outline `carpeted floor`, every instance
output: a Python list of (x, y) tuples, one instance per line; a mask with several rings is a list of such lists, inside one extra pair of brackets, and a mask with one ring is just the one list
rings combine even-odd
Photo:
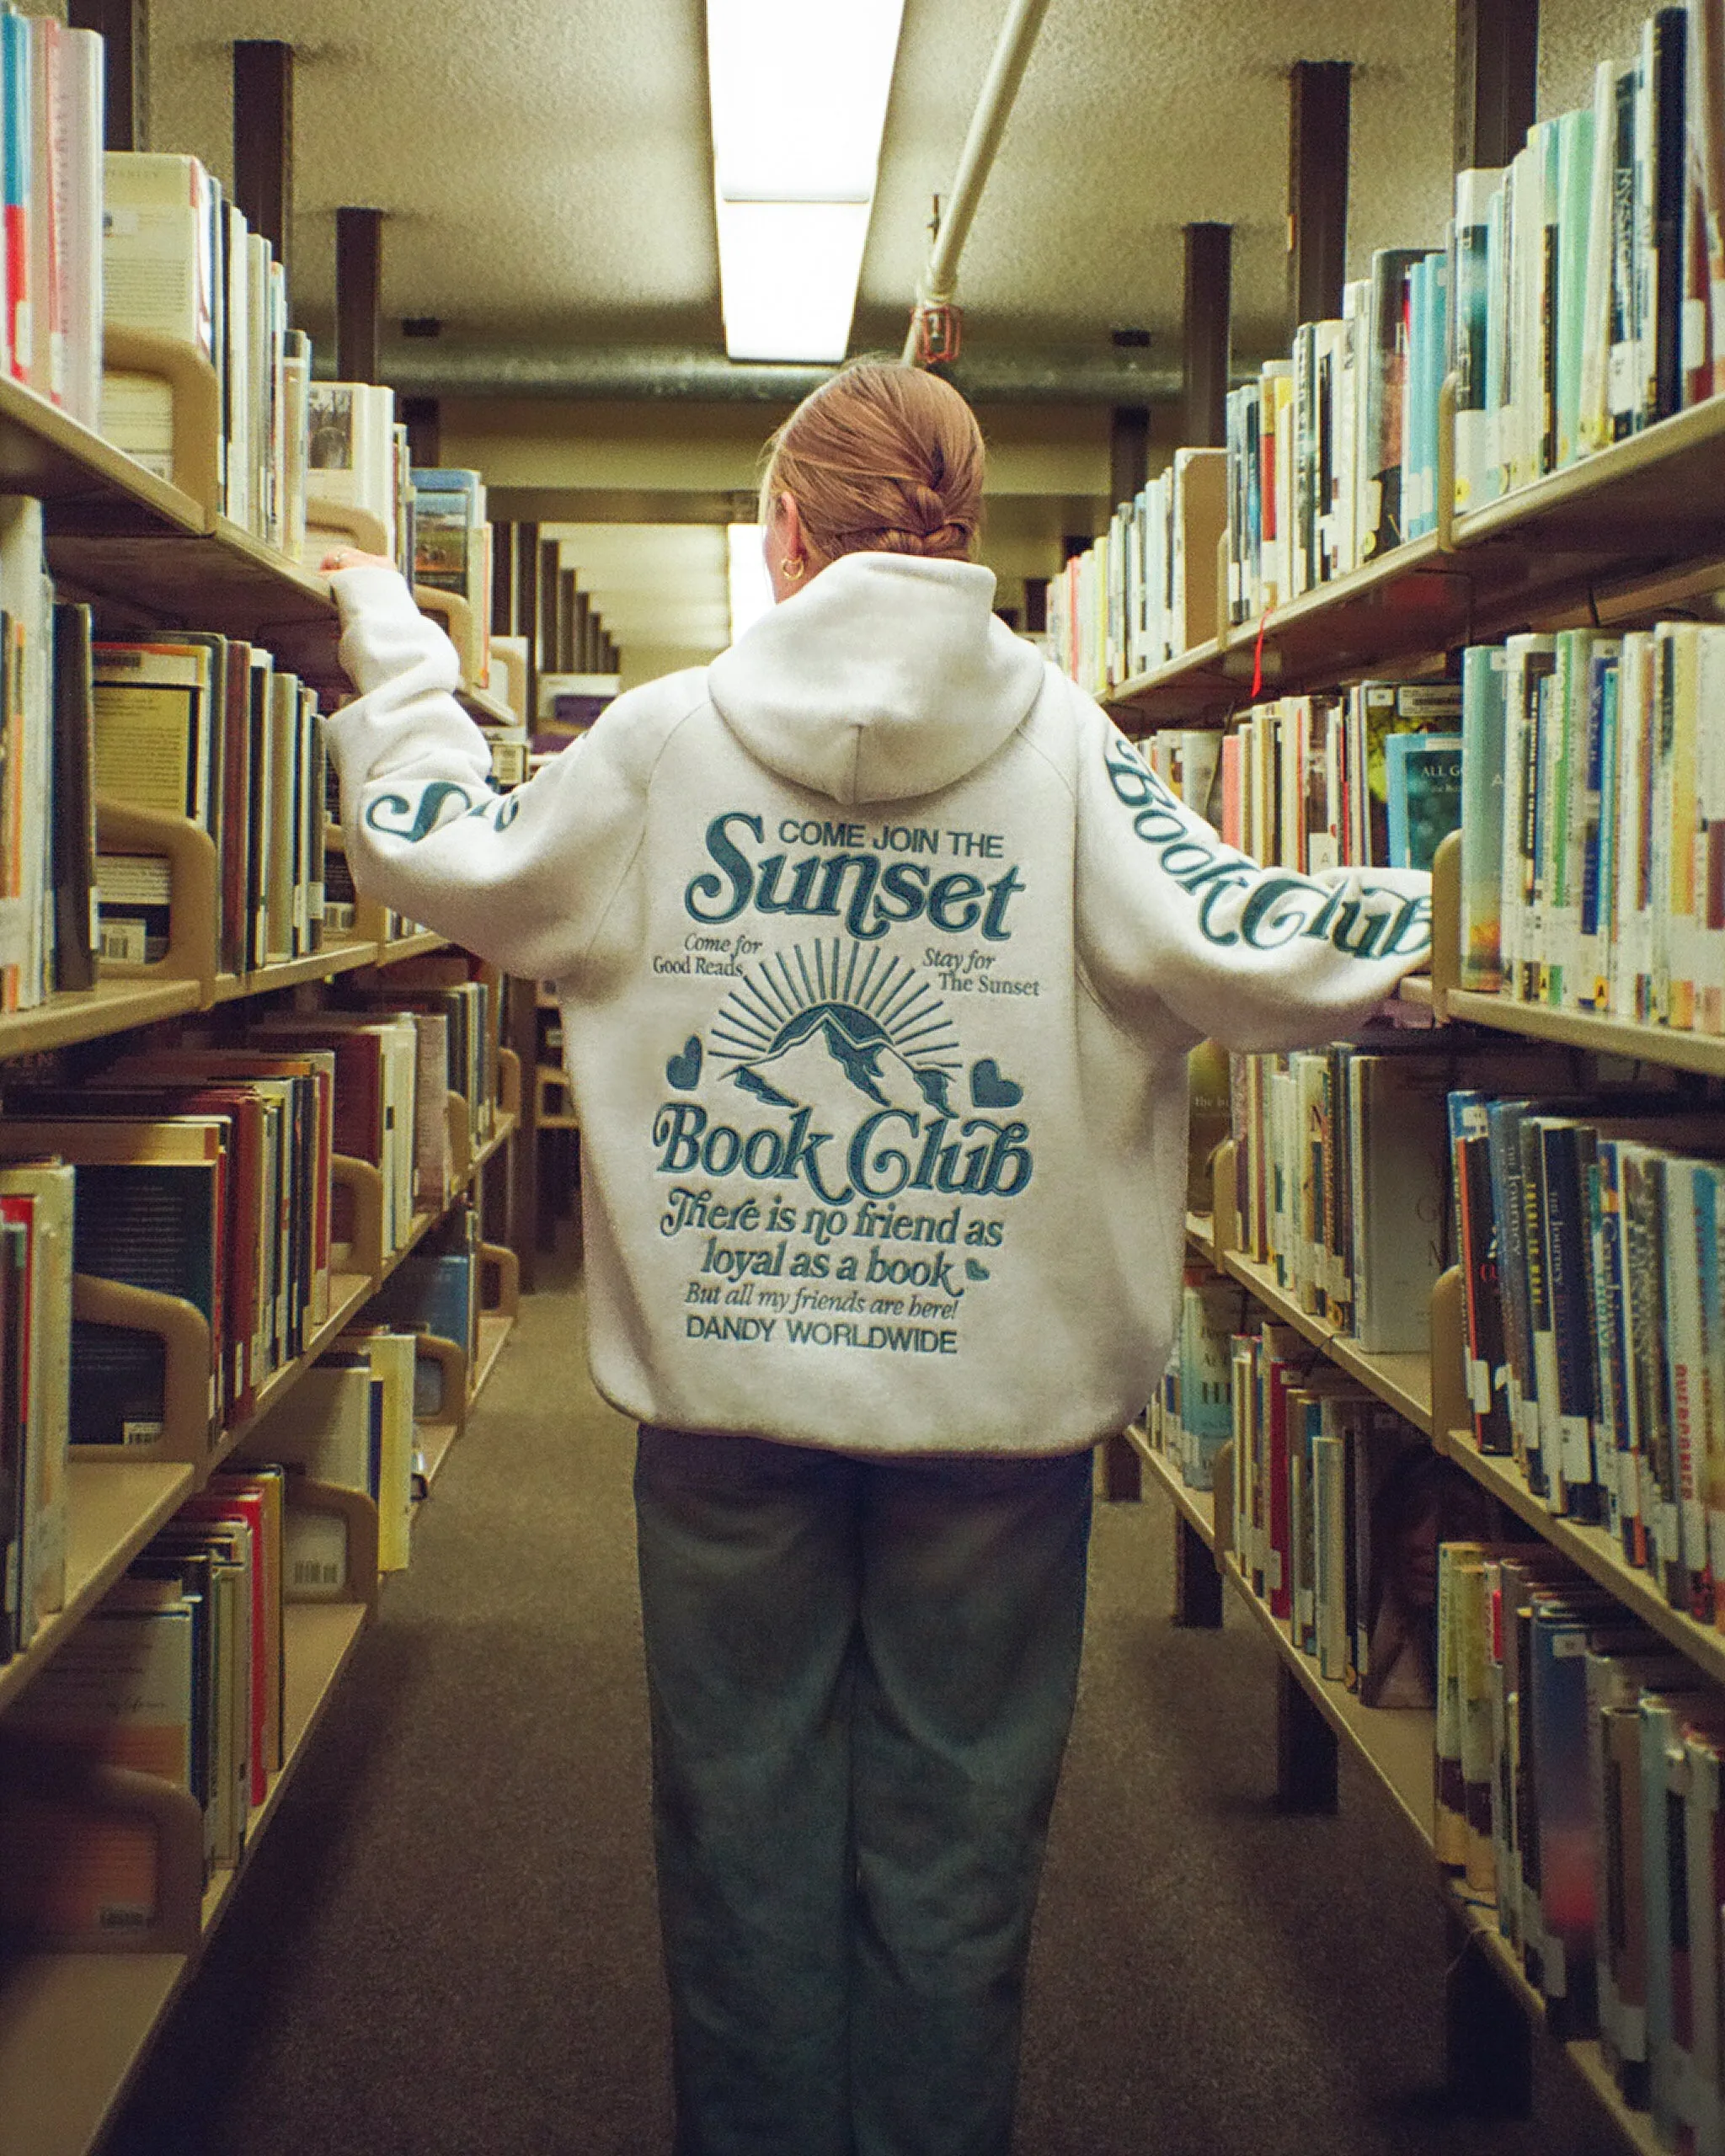
[[(648, 1837), (646, 1742), (628, 1494), (632, 1433), (596, 1400), (585, 1376), (579, 1298), (553, 1283), (529, 1302), (479, 1411), (419, 1520), (413, 1571), (396, 1581), (225, 1923), (113, 2132), (108, 2156), (668, 2156), (669, 2101)], [(1237, 1609), (1221, 1634), (1180, 1631), (1169, 1623), (1171, 1515), (1156, 1498), (1098, 1511), (1083, 1695), (1055, 1822), (1038, 1931), (1016, 2156), (1606, 2156), (1621, 2146), (1543, 2046), (1535, 2122), (1488, 2126), (1449, 2117), (1437, 2096), (1444, 1934), (1426, 1869), (1363, 1774), (1346, 1765), (1339, 1817), (1284, 1818), (1268, 1801), (1274, 1726), (1271, 1651)]]

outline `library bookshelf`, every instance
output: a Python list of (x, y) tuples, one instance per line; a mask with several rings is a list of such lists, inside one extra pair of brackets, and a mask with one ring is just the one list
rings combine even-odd
[[(1413, 542), (1114, 691), (1108, 702), (1129, 730), (1226, 720), (1259, 683), (1263, 696), (1339, 687), (1370, 673), (1413, 679), (1442, 672), (1454, 646), (1523, 630), (1637, 626), (1677, 609), (1706, 618), (1725, 613), (1725, 397), (1715, 397)], [(1213, 1213), (1187, 1217), (1189, 1247), (1426, 1436), (1431, 1444), (1714, 1682), (1725, 1683), (1725, 1635), (1669, 1606), (1653, 1579), (1629, 1563), (1610, 1534), (1553, 1513), (1511, 1460), (1482, 1454), (1475, 1444), (1464, 1380), (1462, 1283), (1448, 1273), (1434, 1291), (1430, 1355), (1369, 1356), (1235, 1248), (1231, 1147), (1217, 1154)], [(1499, 2020), (1505, 2000), (1519, 2007), (1529, 2030), (1544, 2020), (1543, 2000), (1498, 1928), (1495, 1911), (1437, 1867), (1433, 1852), (1433, 1716), (1361, 1708), (1343, 1685), (1326, 1682), (1251, 1588), (1228, 1546), (1228, 1528), (1210, 1493), (1185, 1489), (1176, 1468), (1138, 1432), (1130, 1433), (1176, 1513), (1183, 1581), (1194, 1551), (1204, 1554), (1275, 1644), (1282, 1705), (1291, 1691), (1338, 1742), (1365, 1763), (1415, 1832), (1451, 1919), (1451, 2072), (1464, 2087), (1469, 2070), (1457, 2039), (1457, 1983), (1478, 1987), (1482, 1970)], [(1439, 854), (1434, 879), (1433, 975), (1403, 983), (1401, 996), (1458, 1042), (1517, 1035), (1715, 1078), (1725, 1076), (1725, 1039), (1463, 990), (1459, 987), (1459, 846), (1453, 839)], [(1660, 2146), (1648, 2115), (1626, 2105), (1598, 2043), (1566, 2042), (1563, 2053), (1631, 2148), (1650, 2152)], [(1288, 1799), (1290, 1762), (1284, 1729), (1279, 1764)], [(1525, 2071), (1511, 2072), (1511, 2098), (1525, 2092)], [(1503, 2099), (1501, 2079), (1486, 2099)]]
[[(1169, 1461), (1135, 1428), (1128, 1433), (1160, 1492), (1211, 1552), (1218, 1570), (1274, 1648), (1281, 1675), (1295, 1684), (1352, 1756), (1365, 1767), (1412, 1833), (1432, 1873), (1449, 1913), (1490, 1962), (1494, 1974), (1532, 2025), (1544, 2020), (1545, 2004), (1497, 1926), (1495, 1908), (1435, 1866), (1433, 1789), (1434, 1715), (1429, 1709), (1365, 1709), (1344, 1684), (1322, 1678), (1314, 1662), (1294, 1646), (1284, 1627), (1255, 1593), (1226, 1540), (1219, 1537), (1212, 1495), (1187, 1489)], [(1598, 2043), (1590, 2040), (1563, 2043), (1563, 2057), (1633, 2148), (1650, 2155), (1663, 2148), (1647, 2116), (1625, 2105)]]
[(1262, 693), (1274, 696), (1324, 687), (1379, 670), (1409, 675), (1440, 670), (1449, 648), (1535, 627), (1633, 623), (1661, 608), (1694, 604), (1725, 587), (1725, 396), (1716, 396), (1469, 514), (1453, 519), (1343, 577), (1303, 592), (1252, 624), (1240, 625), (1111, 690), (1106, 701), (1124, 722), (1143, 729), (1222, 715), (1251, 701), (1251, 685), (1261, 671)]
[[(9, 2156), (82, 2156), (98, 2144), (174, 2002), (222, 1917), (377, 1604), (376, 1509), (347, 1492), (323, 1492), (328, 1508), (349, 1515), (354, 1576), (346, 1600), (286, 1608), (284, 1761), (253, 1818), (240, 1865), (218, 1868), (194, 1905), (170, 1912), (171, 1951), (30, 1954), (0, 1961), (0, 2137)], [(92, 602), (105, 627), (121, 634), (189, 625), (265, 643), (329, 702), (345, 691), (337, 656), (339, 620), (329, 584), (142, 467), (25, 387), (0, 378), (0, 488), (42, 500), (49, 565), (60, 597)], [(328, 1310), (298, 1357), (271, 1373), (247, 1416), (214, 1433), (195, 1459), (98, 1459), (76, 1453), (68, 1467), (68, 1561), (65, 1604), (0, 1671), (0, 1720), (106, 1591), (187, 1497), (199, 1489), (363, 1309), (397, 1267), (511, 1146), (522, 1123), (521, 1065), (505, 1046), (489, 1134), (475, 1145), (464, 1099), (450, 1096), (451, 1181), (442, 1205), (418, 1211), (397, 1247), (385, 1251), (380, 1178), (365, 1163), (343, 1163), (355, 1210), (353, 1237), (331, 1277)], [(169, 960), (149, 968), (104, 969), (91, 990), (51, 995), (38, 1008), (0, 1015), (0, 1063), (120, 1034), (366, 969), (372, 974), (446, 947), (432, 932), (333, 935), (319, 950), (238, 975), (216, 970), (213, 923), (197, 917), (172, 937)], [(497, 1361), (515, 1321), (517, 1284), (513, 1252), (488, 1249), (495, 1280), (473, 1364), (454, 1343), (429, 1342), (454, 1373), (454, 1415), (430, 1433), (441, 1465)]]

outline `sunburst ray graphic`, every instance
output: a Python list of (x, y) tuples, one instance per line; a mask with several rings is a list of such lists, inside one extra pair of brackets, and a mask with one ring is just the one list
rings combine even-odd
[(950, 1107), (946, 1087), (962, 1065), (959, 1043), (941, 1000), (910, 965), (854, 942), (836, 937), (762, 960), (729, 993), (713, 1021), (708, 1040), (714, 1059), (729, 1065), (729, 1080), (773, 1105), (797, 1106), (798, 1096), (769, 1072), (810, 1042), (820, 1041), (853, 1088), (881, 1106), (891, 1102), (887, 1066), (896, 1065), (928, 1106), (945, 1113)]

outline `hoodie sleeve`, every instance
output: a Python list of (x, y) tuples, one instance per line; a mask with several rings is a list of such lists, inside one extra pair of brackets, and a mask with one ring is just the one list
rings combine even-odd
[(642, 819), (642, 796), (627, 765), (590, 736), (509, 794), (489, 788), (490, 750), (452, 693), (460, 678), (456, 653), (441, 630), (419, 613), (403, 580), (390, 570), (366, 568), (343, 571), (330, 579), (342, 616), (341, 660), (360, 695), (328, 721), (328, 744), (339, 775), (345, 847), (356, 889), (519, 976), (559, 980), (573, 975), (620, 878)]
[(1320, 1043), (1354, 1028), (1430, 951), (1430, 878), (1422, 871), (1346, 868), (1309, 874), (1258, 865), (1225, 843), (1203, 819), (1184, 807), (1100, 710), (1087, 700), (1078, 783), (1078, 926), (1080, 953), (1097, 990), (1127, 1018), (1154, 1023), (1159, 1005), (1191, 1032), (1234, 1051), (1273, 1051)]

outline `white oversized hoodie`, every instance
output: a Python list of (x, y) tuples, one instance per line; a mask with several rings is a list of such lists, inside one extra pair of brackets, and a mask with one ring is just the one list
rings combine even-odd
[(838, 560), (713, 662), (619, 696), (585, 739), (512, 794), (488, 791), (488, 750), (453, 698), (455, 654), (391, 572), (355, 568), (334, 579), (345, 625), (342, 657), (361, 695), (330, 723), (357, 886), (516, 974), (554, 982), (581, 1131), (592, 1365), (601, 1390), (630, 1417), (693, 1430), (753, 1433), (854, 1452), (1059, 1452), (1082, 1448), (1139, 1414), (1168, 1357), (1182, 1266), (1188, 1049), (1206, 1034), (1236, 1049), (1281, 1049), (1344, 1035), (1428, 950), (1428, 879), (1413, 873), (1260, 870), (1175, 800), (1099, 707), (992, 616), (993, 575), (976, 565), (862, 553)]

